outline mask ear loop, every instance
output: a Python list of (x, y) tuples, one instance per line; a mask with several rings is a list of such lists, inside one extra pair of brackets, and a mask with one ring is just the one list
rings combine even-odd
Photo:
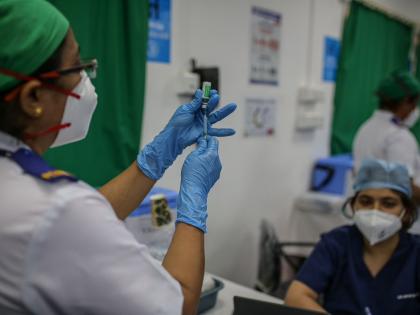
[(62, 129), (69, 128), (71, 125), (71, 123), (64, 123), (66, 124), (62, 124), (51, 127), (43, 131), (36, 133), (27, 133), (24, 135), (24, 139), (27, 140), (29, 140), (44, 136), (51, 133), (56, 132)]
[(401, 214), (399, 215), (399, 219), (402, 220), (406, 213), (406, 209), (404, 207), (403, 210)]

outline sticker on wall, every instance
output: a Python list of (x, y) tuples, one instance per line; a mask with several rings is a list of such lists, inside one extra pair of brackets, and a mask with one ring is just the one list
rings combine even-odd
[(170, 63), (171, 30), (171, 0), (149, 0), (149, 24), (148, 45), (147, 56), (149, 62)]
[(276, 112), (276, 100), (272, 99), (249, 98), (245, 100), (245, 136), (249, 137), (254, 136), (273, 136), (275, 132)]
[(331, 37), (325, 37), (324, 42), (324, 54), (323, 77), (323, 81), (335, 82), (337, 73), (338, 66), (338, 62), (340, 50), (340, 44), (339, 40)]
[(278, 85), (279, 65), (280, 33), (281, 19), (281, 14), (268, 10), (256, 7), (252, 7), (250, 41), (250, 83), (257, 84)]

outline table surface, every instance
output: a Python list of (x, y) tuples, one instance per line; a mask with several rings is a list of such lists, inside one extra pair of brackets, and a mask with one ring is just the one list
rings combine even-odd
[(234, 307), (233, 304), (233, 296), (239, 296), (259, 300), (269, 302), (283, 304), (282, 300), (241, 285), (220, 277), (212, 275), (212, 277), (218, 279), (224, 283), (224, 287), (218, 294), (216, 305), (211, 309), (201, 314), (204, 315), (232, 315)]

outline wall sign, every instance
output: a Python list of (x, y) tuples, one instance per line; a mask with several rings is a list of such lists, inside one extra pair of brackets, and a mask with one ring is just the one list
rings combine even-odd
[(148, 55), (148, 61), (163, 63), (170, 63), (171, 29), (171, 0), (150, 0), (149, 9), (149, 23), (148, 46), (147, 57)]
[(251, 21), (250, 44), (250, 83), (255, 84), (259, 84), (278, 85), (278, 79), (279, 71), (278, 67), (279, 63), (280, 36), (281, 16), (279, 13), (260, 8), (254, 7), (252, 9)]
[(246, 113), (245, 122), (245, 136), (270, 136), (274, 135), (275, 131), (276, 119), (276, 99), (249, 98), (245, 100), (245, 109)]
[(339, 40), (331, 37), (325, 37), (324, 44), (324, 56), (323, 77), (323, 81), (336, 82), (336, 76), (338, 67), (338, 63), (340, 50), (340, 44)]

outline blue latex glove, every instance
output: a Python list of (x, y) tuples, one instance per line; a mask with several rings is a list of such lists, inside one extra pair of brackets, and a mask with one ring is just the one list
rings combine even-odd
[[(202, 91), (197, 90), (191, 103), (180, 106), (176, 111), (164, 129), (154, 138), (152, 142), (145, 146), (138, 156), (137, 161), (138, 166), (145, 175), (151, 179), (156, 180), (161, 178), (166, 169), (173, 163), (178, 155), (187, 147), (197, 142), (198, 138), (203, 135), (203, 113), (201, 109)], [(208, 115), (208, 135), (220, 137), (231, 136), (236, 132), (232, 129), (228, 128), (212, 128), (211, 126), (231, 114), (236, 108), (236, 104), (231, 103), (213, 113), (219, 102), (219, 96), (215, 90), (212, 90), (207, 110)]]
[(184, 163), (181, 174), (181, 181), (180, 190), (177, 201), (177, 223), (182, 222), (196, 227), (200, 229), (205, 233), (207, 232), (206, 222), (207, 216), (207, 197), (210, 190), (219, 178), (222, 167), (218, 153), (218, 140), (214, 137), (208, 137), (206, 141), (203, 137), (198, 140), (198, 146), (196, 150), (189, 154)]

